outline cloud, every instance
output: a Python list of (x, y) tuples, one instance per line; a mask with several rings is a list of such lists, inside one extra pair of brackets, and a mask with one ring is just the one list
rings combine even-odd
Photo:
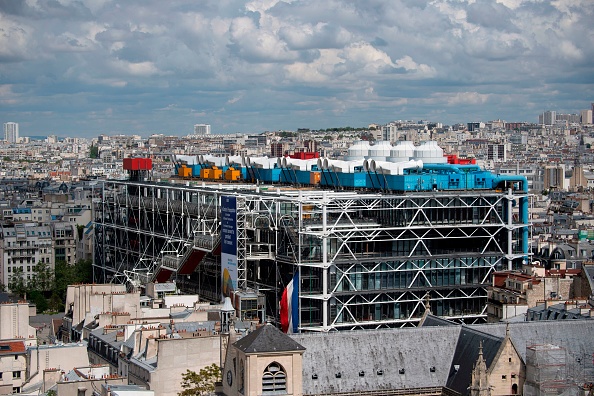
[[(166, 2), (154, 0), (116, 2), (109, 0), (0, 0), (0, 118), (13, 121), (26, 118), (31, 134), (43, 134), (47, 129), (80, 136), (81, 128), (91, 136), (106, 130), (140, 133), (157, 129), (167, 134), (190, 130), (196, 119), (213, 125), (213, 133), (296, 128), (306, 119), (309, 127), (329, 127), (343, 124), (360, 125), (400, 118), (437, 118), (444, 123), (462, 122), (478, 116), (516, 120), (534, 120), (539, 112), (554, 105), (558, 111), (576, 112), (590, 105), (594, 88), (594, 34), (590, 26), (594, 16), (591, 0), (469, 0), (420, 2), (413, 0), (251, 0), (215, 0)], [(84, 124), (88, 114), (93, 114), (93, 123)]]

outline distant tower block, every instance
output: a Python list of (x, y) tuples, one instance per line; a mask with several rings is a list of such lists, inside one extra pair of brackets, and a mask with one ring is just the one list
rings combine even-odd
[(8, 143), (17, 143), (19, 140), (19, 124), (14, 122), (6, 122), (8, 123), (4, 123), (4, 140)]
[(211, 126), (208, 124), (195, 124), (194, 127), (194, 134), (198, 136), (209, 135), (211, 134)]

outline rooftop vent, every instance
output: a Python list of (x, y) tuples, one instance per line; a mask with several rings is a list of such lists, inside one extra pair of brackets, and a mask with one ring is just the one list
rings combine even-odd
[(460, 366), (461, 365), (454, 365), (454, 371), (457, 372), (459, 370)]
[(399, 370), (399, 374), (405, 374), (405, 370), (406, 369), (402, 368)]
[(316, 374), (312, 374), (312, 378), (313, 380), (317, 380), (318, 379), (318, 375)]
[(337, 372), (335, 375), (336, 378), (341, 378), (341, 372)]
[(380, 376), (384, 374), (384, 373), (383, 369), (378, 369), (376, 373), (377, 373), (378, 376)]
[(430, 372), (434, 373), (436, 370), (435, 366), (431, 366), (430, 368)]
[(365, 373), (362, 369), (359, 373), (360, 378), (361, 377), (364, 377)]

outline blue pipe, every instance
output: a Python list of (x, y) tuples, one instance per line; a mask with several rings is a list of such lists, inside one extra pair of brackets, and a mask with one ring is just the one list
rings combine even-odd
[(456, 173), (460, 174), (463, 173), (459, 165), (449, 164), (441, 164), (423, 163), (423, 169), (438, 171), (444, 171), (452, 173)]
[[(520, 188), (524, 193), (528, 194), (528, 185), (527, 178), (523, 176), (513, 175), (498, 175), (492, 179), (492, 188), (495, 188), (501, 182), (516, 182), (520, 183)], [(522, 224), (527, 224), (529, 216), (529, 206), (528, 197), (520, 197), (520, 213), (519, 213)], [(527, 259), (529, 251), (529, 230), (527, 225), (521, 229), (522, 235), (522, 252), (527, 255), (524, 257)]]

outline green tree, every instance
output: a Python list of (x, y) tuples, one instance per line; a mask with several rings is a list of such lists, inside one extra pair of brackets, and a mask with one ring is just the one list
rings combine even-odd
[(215, 383), (220, 380), (220, 370), (219, 366), (215, 364), (212, 364), (202, 369), (197, 373), (190, 370), (186, 370), (186, 373), (182, 374), (182, 386), (183, 390), (177, 395), (181, 396), (206, 396), (214, 393), (215, 387)]
[(77, 279), (76, 283), (92, 283), (93, 279), (92, 278), (92, 260), (79, 260), (75, 265), (74, 270), (75, 268), (75, 275)]
[(65, 301), (67, 289), (68, 285), (79, 283), (75, 267), (68, 265), (65, 261), (59, 260), (55, 262), (55, 278), (54, 286), (52, 292), (58, 295), (62, 301)]
[(37, 313), (42, 313), (48, 310), (49, 306), (48, 300), (41, 291), (37, 290), (31, 290), (27, 292), (27, 296), (28, 300), (29, 301), (35, 304)]
[(90, 151), (89, 156), (94, 159), (99, 157), (99, 150), (98, 146), (96, 146), (92, 144), (90, 147)]
[(16, 294), (22, 297), (26, 294), (27, 290), (27, 285), (24, 278), (24, 273), (22, 267), (14, 267), (12, 274), (9, 278), (8, 287), (12, 293)]
[(34, 268), (34, 271), (31, 279), (27, 285), (28, 290), (49, 291), (53, 288), (54, 284), (53, 280), (54, 278), (54, 274), (50, 267), (48, 263), (43, 263), (39, 262)]

